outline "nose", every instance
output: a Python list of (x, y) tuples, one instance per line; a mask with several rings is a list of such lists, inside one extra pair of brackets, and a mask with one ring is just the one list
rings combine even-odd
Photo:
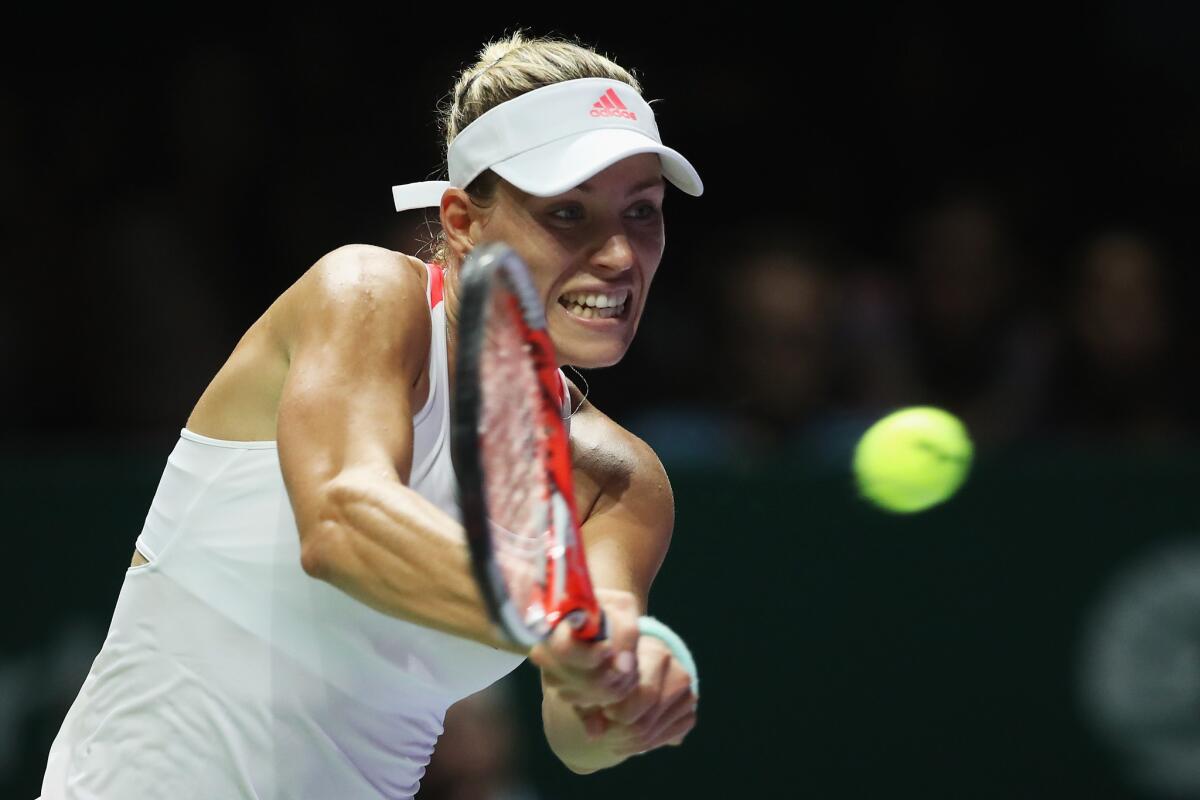
[(609, 235), (591, 259), (593, 264), (611, 273), (622, 273), (632, 268), (635, 260), (635, 254), (627, 236), (622, 233)]

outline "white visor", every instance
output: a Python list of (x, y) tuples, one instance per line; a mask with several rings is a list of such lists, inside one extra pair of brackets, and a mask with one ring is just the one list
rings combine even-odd
[(545, 197), (566, 192), (624, 158), (643, 153), (658, 154), (665, 178), (688, 195), (699, 196), (704, 191), (701, 179), (690, 163), (676, 150), (663, 146), (650, 105), (625, 83), (604, 79), (587, 78), (551, 84), (494, 107), (465, 128), (451, 143), (448, 155), (449, 181), (429, 181), (392, 187), (397, 211), (440, 206), (443, 193), (449, 187), (464, 188), (488, 168), (529, 195)]

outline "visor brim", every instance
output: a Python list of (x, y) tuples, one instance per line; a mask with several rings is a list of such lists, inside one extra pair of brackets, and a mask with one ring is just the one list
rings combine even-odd
[(628, 157), (653, 152), (660, 157), (664, 177), (683, 192), (692, 196), (701, 196), (703, 184), (696, 170), (681, 154), (634, 130), (622, 129), (602, 129), (589, 131), (542, 145), (490, 166), (499, 176), (523, 191), (539, 197), (549, 197), (569, 191), (605, 169)]

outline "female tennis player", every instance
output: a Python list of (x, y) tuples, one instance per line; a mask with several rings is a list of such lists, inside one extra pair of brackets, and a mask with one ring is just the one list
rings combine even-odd
[[(525, 657), (492, 625), (475, 584), (459, 518), (449, 446), (449, 401), (454, 375), (460, 267), (473, 248), (488, 241), (507, 241), (525, 260), (544, 304), (559, 363), (599, 368), (619, 361), (634, 336), (664, 245), (662, 206), (667, 181), (694, 196), (703, 191), (697, 173), (680, 154), (662, 145), (652, 112), (631, 74), (585, 47), (517, 35), (485, 47), (478, 63), (461, 74), (445, 119), (449, 181), (396, 187), (396, 208), (437, 207), (442, 230), (434, 263), (376, 247), (354, 245), (327, 254), (276, 300), (244, 336), (196, 404), (165, 469), (117, 602), (109, 634), (51, 749), (42, 795), (51, 798), (413, 797), (450, 704), (498, 680)], [(651, 449), (593, 407), (565, 378), (576, 496), (589, 567), (608, 624), (606, 640), (577, 641), (564, 624), (529, 654), (543, 675), (545, 731), (552, 749), (570, 769), (584, 774), (684, 738), (694, 724), (696, 699), (690, 673), (659, 637), (639, 634), (650, 585), (665, 556), (674, 520), (666, 473)]]

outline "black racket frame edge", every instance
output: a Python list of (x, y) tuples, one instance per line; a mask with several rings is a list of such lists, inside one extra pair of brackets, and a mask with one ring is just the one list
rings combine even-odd
[(478, 439), (482, 392), (480, 380), (480, 364), (484, 341), (483, 332), (490, 298), (490, 285), (507, 260), (520, 258), (504, 243), (495, 242), (476, 246), (468, 256), (461, 269), (458, 338), (456, 361), (456, 387), (452, 402), (451, 456), (459, 487), (459, 502), (474, 574), (493, 622), (515, 643), (530, 647), (540, 639), (524, 625), (517, 631), (505, 620), (504, 608), (511, 602), (500, 575), (491, 545), (483, 467)]

